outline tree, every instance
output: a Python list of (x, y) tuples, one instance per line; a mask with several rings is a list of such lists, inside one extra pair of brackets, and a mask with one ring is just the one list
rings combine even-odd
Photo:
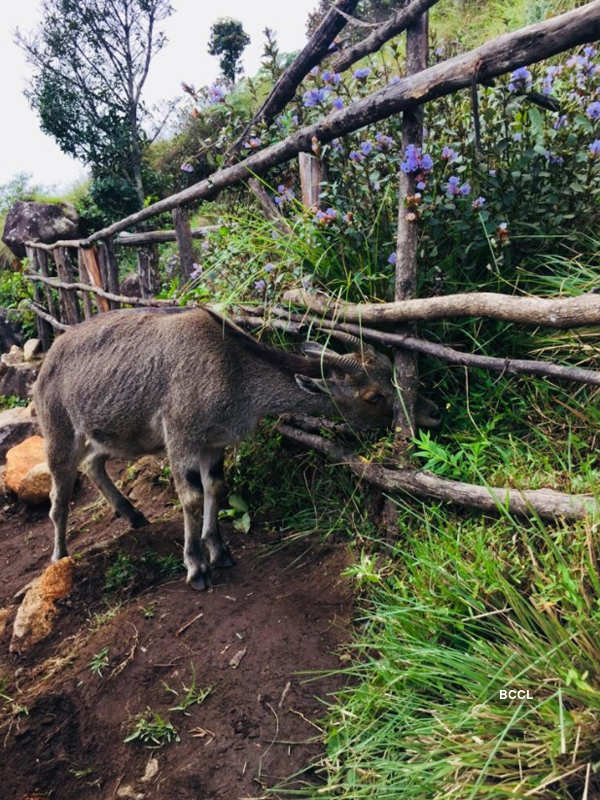
[(222, 18), (213, 23), (208, 46), (209, 55), (220, 55), (220, 66), (223, 76), (233, 84), (236, 78), (241, 72), (240, 58), (243, 51), (250, 42), (250, 38), (243, 28), (242, 23), (231, 18)]
[(148, 136), (144, 127), (152, 118), (141, 97), (153, 56), (165, 45), (166, 37), (156, 26), (173, 12), (169, 0), (42, 0), (43, 17), (38, 31), (28, 38), (17, 31), (16, 39), (35, 69), (32, 82), (26, 94), (32, 106), (39, 114), (42, 130), (54, 137), (63, 151), (89, 164), (95, 179), (126, 181), (131, 186), (136, 206), (143, 206), (145, 196), (142, 163), (143, 152)]

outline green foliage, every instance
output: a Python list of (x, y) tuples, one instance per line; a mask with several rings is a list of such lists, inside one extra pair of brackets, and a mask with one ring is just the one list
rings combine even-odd
[[(141, 97), (151, 59), (164, 45), (166, 38), (157, 25), (173, 12), (168, 0), (131, 0), (127, 5), (125, 25), (117, 5), (106, 0), (45, 0), (43, 20), (37, 33), (29, 38), (18, 33), (17, 40), (35, 70), (27, 95), (31, 104), (38, 113), (43, 131), (54, 137), (62, 150), (90, 165), (95, 179), (99, 181), (95, 199), (108, 195), (112, 205), (116, 203), (118, 216), (128, 213), (132, 190), (136, 199), (135, 209), (143, 204), (142, 155), (148, 138), (145, 128), (152, 118)], [(108, 204), (103, 210), (111, 216), (115, 212)], [(119, 193), (124, 193), (123, 205), (118, 204)]]
[(201, 705), (212, 692), (213, 687), (202, 688), (197, 686), (195, 672), (192, 666), (192, 680), (189, 686), (185, 685), (182, 681), (181, 692), (169, 687), (163, 680), (163, 685), (166, 691), (174, 695), (178, 700), (177, 704), (169, 709), (169, 711), (182, 713), (189, 717), (189, 708), (194, 705)]
[(170, 721), (164, 719), (157, 713), (148, 708), (138, 716), (131, 730), (125, 738), (123, 743), (138, 742), (149, 748), (156, 749), (171, 743), (180, 741), (180, 737), (176, 729)]
[(104, 588), (106, 592), (111, 593), (123, 590), (129, 587), (133, 582), (135, 575), (135, 566), (131, 558), (128, 554), (119, 552), (116, 555), (112, 564), (105, 570), (105, 579)]
[(17, 396), (9, 395), (0, 395), (0, 410), (10, 409), (17, 407), (24, 407), (28, 405), (28, 400)]
[(109, 663), (109, 647), (104, 647), (97, 653), (95, 653), (89, 663), (89, 665), (91, 672), (99, 677), (103, 677), (102, 671), (108, 667)]
[[(413, 504), (400, 506), (403, 540), (387, 549), (387, 564), (369, 583), (368, 601), (354, 648), (354, 665), (344, 671), (348, 681), (330, 710), (324, 763), (326, 784), (315, 790), (308, 788), (300, 796), (355, 799), (377, 797), (418, 800), (444, 796), (499, 799), (535, 795), (565, 798), (581, 796), (586, 780), (586, 763), (597, 764), (600, 700), (597, 641), (600, 630), (600, 578), (588, 545), (591, 532), (584, 524), (553, 528), (509, 519), (482, 519)], [(530, 699), (502, 699), (500, 689), (530, 690)]]
[(240, 59), (243, 51), (250, 42), (250, 38), (243, 29), (242, 23), (231, 18), (219, 18), (211, 27), (210, 37), (208, 45), (208, 51), (210, 55), (220, 55), (220, 66), (223, 76), (233, 84), (237, 76), (241, 71)]
[(232, 519), (234, 530), (245, 533), (249, 533), (251, 525), (251, 519), (247, 502), (238, 494), (233, 494), (228, 497), (229, 508), (219, 510), (219, 519)]

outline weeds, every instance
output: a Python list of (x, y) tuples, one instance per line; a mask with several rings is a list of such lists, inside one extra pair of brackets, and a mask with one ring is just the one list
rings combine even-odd
[(94, 654), (92, 658), (89, 662), (89, 666), (92, 673), (93, 674), (99, 677), (103, 677), (102, 670), (107, 668), (109, 664), (109, 648), (105, 646), (99, 652)]
[(210, 686), (205, 688), (197, 687), (196, 682), (195, 673), (192, 667), (192, 683), (188, 686), (182, 683), (181, 693), (170, 687), (163, 681), (163, 685), (166, 691), (172, 694), (179, 699), (178, 704), (168, 709), (169, 711), (182, 713), (189, 716), (188, 710), (191, 706), (196, 704), (200, 705), (211, 693), (214, 687)]
[(164, 719), (158, 714), (148, 708), (142, 714), (138, 715), (131, 731), (124, 739), (124, 743), (138, 742), (150, 748), (159, 748), (171, 743), (180, 741), (180, 737), (176, 729), (170, 721)]

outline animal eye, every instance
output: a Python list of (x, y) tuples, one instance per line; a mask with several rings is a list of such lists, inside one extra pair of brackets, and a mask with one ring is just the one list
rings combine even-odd
[(384, 400), (384, 396), (380, 393), (374, 392), (364, 396), (365, 401), (372, 404), (376, 404)]

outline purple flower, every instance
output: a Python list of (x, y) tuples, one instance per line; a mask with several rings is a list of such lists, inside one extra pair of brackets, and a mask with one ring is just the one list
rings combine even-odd
[(293, 200), (295, 196), (295, 194), (293, 190), (283, 184), (279, 184), (277, 188), (278, 193), (273, 199), (276, 205), (281, 206), (285, 204), (285, 202)]
[(266, 273), (270, 273), (277, 268), (275, 266), (273, 263), (269, 262), (264, 266), (264, 270)]
[(523, 136), (522, 132), (515, 132), (512, 137), (515, 142), (519, 142), (522, 141), (522, 136)]
[(371, 70), (368, 66), (363, 68), (360, 68), (354, 71), (354, 79), (361, 80), (367, 78), (371, 74)]
[(397, 261), (397, 253), (395, 252), (390, 253), (390, 254), (387, 259), (387, 263), (391, 265), (395, 265)]
[(393, 143), (393, 139), (388, 135), (378, 132), (375, 136), (376, 146), (378, 150), (389, 149)]
[(554, 164), (561, 165), (564, 163), (564, 158), (555, 154), (551, 150), (547, 149), (545, 153), (545, 157), (550, 164)]
[(333, 73), (329, 70), (327, 70), (322, 73), (322, 78), (325, 83), (331, 83), (335, 86), (339, 85), (341, 81), (341, 73)]
[(339, 139), (337, 138), (331, 141), (331, 143), (332, 149), (336, 152), (342, 152), (343, 150), (343, 146)]
[(416, 187), (419, 191), (423, 191), (426, 187), (426, 186), (425, 182), (421, 181), (419, 181), (418, 183), (417, 181)]
[(306, 276), (301, 279), (301, 281), (302, 287), (306, 290), (310, 289), (312, 286), (312, 279), (310, 276)]
[(426, 172), (430, 171), (433, 166), (433, 162), (431, 158), (428, 154), (422, 154), (421, 149), (413, 144), (409, 144), (406, 149), (404, 156), (404, 160), (401, 164), (401, 170), (407, 174), (421, 171)]
[(223, 87), (214, 84), (208, 88), (208, 98), (210, 103), (215, 104), (223, 102), (226, 95), (226, 93)]
[(587, 107), (586, 112), (587, 116), (592, 120), (596, 120), (600, 119), (600, 102), (597, 101), (593, 102)]
[(349, 155), (349, 159), (354, 162), (359, 162), (363, 160), (363, 155), (359, 152), (355, 150), (352, 150)]
[(254, 137), (250, 137), (248, 141), (244, 143), (244, 147), (251, 149), (256, 149), (260, 147), (261, 145), (261, 141), (259, 137), (253, 136)]
[(445, 160), (449, 163), (453, 163), (457, 159), (458, 155), (455, 150), (454, 150), (448, 146), (444, 146), (441, 154), (441, 158)]
[(364, 156), (369, 156), (372, 151), (372, 145), (371, 141), (367, 140), (361, 142), (360, 146), (361, 152)]
[(344, 107), (344, 103), (341, 97), (336, 97), (332, 102), (333, 107), (339, 110), (343, 108)]
[(479, 196), (472, 202), (472, 206), (474, 210), (479, 210), (483, 208), (486, 202), (485, 198), (481, 196)]
[(255, 289), (259, 292), (264, 292), (266, 288), (267, 285), (264, 279), (260, 279), (256, 281), (255, 280), (254, 285)]
[(488, 174), (492, 177), (496, 177), (497, 173), (497, 170), (495, 169), (490, 169), (488, 172)]
[(194, 262), (192, 265), (192, 270), (189, 276), (190, 280), (195, 280), (199, 278), (202, 274), (203, 270), (202, 266)]
[(401, 79), (399, 75), (394, 75), (389, 82), (388, 86), (394, 85), (399, 83)]
[(555, 120), (553, 124), (553, 129), (558, 130), (565, 126), (567, 122), (567, 116), (563, 114), (564, 115), (561, 115)]
[(323, 102), (324, 102), (328, 95), (330, 90), (326, 87), (312, 89), (306, 92), (303, 97), (303, 105), (306, 107), (314, 107)]
[(326, 209), (325, 214), (333, 219), (335, 219), (336, 218), (338, 213), (336, 209), (330, 207)]
[(460, 193), (460, 178), (456, 176), (451, 176), (448, 180), (446, 187), (446, 194), (449, 198)]
[(460, 186), (459, 193), (464, 196), (470, 194), (471, 188), (470, 184), (467, 181)]
[(589, 145), (589, 151), (591, 156), (594, 157), (600, 156), (600, 139), (596, 139), (591, 143)]
[(318, 66), (314, 66), (310, 71), (310, 74), (313, 76), (317, 76), (319, 72), (319, 70)]
[(532, 79), (530, 71), (525, 67), (521, 67), (511, 73), (511, 80), (508, 87), (509, 91), (513, 92), (520, 91), (526, 91), (531, 87)]
[(180, 166), (180, 170), (187, 173), (191, 173), (194, 171), (194, 167), (189, 163), (185, 162)]

